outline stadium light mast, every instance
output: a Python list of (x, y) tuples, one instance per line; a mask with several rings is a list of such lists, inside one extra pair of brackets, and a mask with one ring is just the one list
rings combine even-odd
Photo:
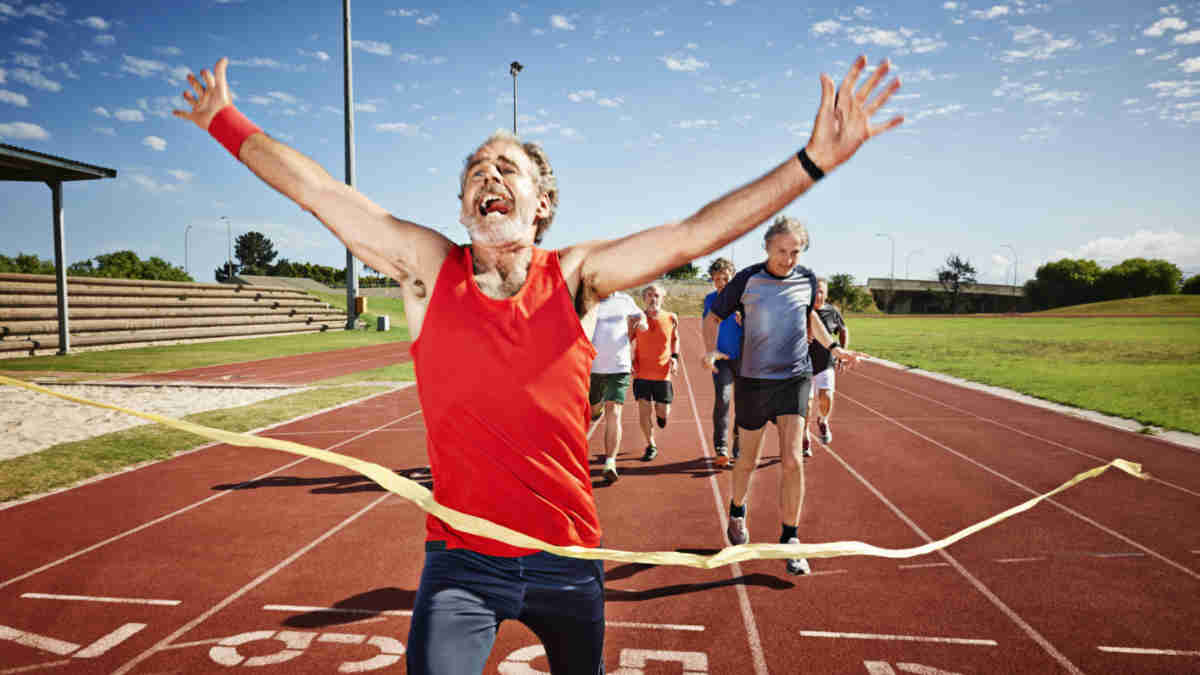
[(894, 299), (894, 278), (895, 268), (894, 264), (895, 260), (895, 239), (890, 233), (877, 233), (877, 236), (887, 237), (891, 242), (891, 264), (889, 282), (889, 307)]
[(909, 264), (912, 256), (918, 253), (924, 252), (924, 249), (916, 249), (906, 254), (906, 279), (911, 279), (910, 272), (909, 273), (910, 268)]
[(513, 134), (517, 136), (517, 77), (520, 71), (525, 67), (517, 61), (513, 61), (510, 65), (510, 74), (513, 79)]
[[(345, 183), (352, 188), (355, 184), (354, 173), (355, 159), (353, 114), (351, 16), (350, 0), (343, 0), (344, 76), (344, 128), (345, 150)], [(346, 285), (347, 319), (346, 330), (352, 330), (355, 326), (358, 318), (355, 303), (358, 292), (358, 277), (356, 260), (347, 246), (346, 251), (346, 271), (345, 275)]]
[(1018, 257), (1017, 252), (1014, 246), (1010, 244), (1002, 244), (1003, 247), (1007, 247), (1012, 251), (1013, 255), (1013, 283), (1014, 289), (1017, 285), (1017, 273)]
[(227, 226), (228, 255), (227, 258), (227, 266), (226, 270), (227, 274), (226, 283), (231, 283), (232, 277), (232, 249), (231, 226), (228, 216), (221, 216), (220, 219), (225, 221)]
[(185, 274), (190, 276), (189, 270), (188, 253), (189, 246), (188, 245), (188, 238), (191, 228), (194, 226), (190, 224), (185, 228)]

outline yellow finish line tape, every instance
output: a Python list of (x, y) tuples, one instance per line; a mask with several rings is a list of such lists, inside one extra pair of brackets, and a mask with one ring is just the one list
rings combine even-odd
[(1056, 488), (944, 538), (921, 546), (901, 549), (882, 548), (862, 542), (846, 541), (811, 544), (747, 544), (727, 547), (712, 556), (672, 551), (638, 552), (598, 548), (556, 546), (484, 519), (447, 508), (437, 503), (428, 489), (377, 464), (292, 442), (226, 431), (150, 413), (139, 412), (54, 391), (0, 375), (0, 384), (9, 384), (74, 402), (118, 411), (234, 446), (268, 448), (311, 458), (337, 465), (366, 476), (387, 490), (406, 499), (460, 531), (493, 539), (518, 547), (541, 550), (568, 557), (660, 565), (677, 565), (709, 569), (753, 559), (828, 558), (859, 555), (889, 558), (909, 558), (933, 552), (1024, 511), (1053, 496), (1114, 467), (1143, 481), (1151, 477), (1137, 464), (1120, 458), (1079, 474)]

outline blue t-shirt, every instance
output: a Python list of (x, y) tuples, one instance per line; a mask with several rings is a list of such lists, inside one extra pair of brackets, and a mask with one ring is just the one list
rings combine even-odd
[(808, 344), (807, 322), (817, 287), (816, 278), (812, 271), (802, 266), (795, 266), (786, 277), (777, 277), (767, 271), (765, 263), (757, 263), (738, 272), (717, 297), (710, 309), (717, 316), (724, 319), (741, 309), (743, 317), (743, 334), (739, 376), (760, 379), (786, 379), (812, 372)]
[[(730, 360), (736, 361), (741, 354), (742, 327), (733, 314), (721, 321), (717, 342), (717, 350), (729, 357)], [(713, 291), (705, 297), (702, 318), (707, 316), (718, 295), (718, 291)]]

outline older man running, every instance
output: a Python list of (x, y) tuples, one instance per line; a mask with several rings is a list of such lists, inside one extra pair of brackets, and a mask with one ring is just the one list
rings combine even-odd
[[(766, 422), (774, 422), (778, 429), (782, 469), (779, 490), (779, 513), (783, 524), (779, 543), (800, 543), (797, 534), (804, 494), (803, 448), (812, 382), (809, 337), (852, 366), (860, 355), (841, 347), (831, 338), (815, 312), (818, 282), (811, 270), (798, 264), (799, 255), (809, 247), (807, 227), (795, 219), (780, 215), (764, 235), (767, 260), (743, 269), (723, 289), (703, 322), (703, 334), (708, 351), (703, 363), (716, 373), (715, 361), (729, 357), (715, 349), (720, 323), (736, 311), (742, 312), (744, 333), (735, 389), (735, 422), (740, 430), (744, 458), (734, 466), (727, 536), (732, 544), (745, 544), (749, 539), (746, 504), (752, 477), (762, 449)], [(785, 567), (790, 574), (807, 574), (811, 570), (805, 558), (788, 559)]]
[[(688, 261), (715, 251), (775, 214), (856, 153), (866, 140), (901, 123), (900, 116), (874, 127), (869, 121), (900, 85), (896, 79), (873, 95), (889, 68), (886, 60), (858, 87), (867, 60), (859, 56), (838, 88), (828, 76), (821, 75), (821, 98), (809, 143), (764, 175), (711, 202), (686, 219), (610, 240), (590, 241), (551, 251), (537, 246), (554, 217), (559, 195), (554, 175), (543, 149), (506, 133), (494, 134), (468, 156), (460, 180), (460, 219), (472, 243), (459, 246), (435, 230), (395, 216), (328, 173), (307, 156), (264, 133), (234, 108), (223, 57), (212, 71), (189, 76), (188, 109), (174, 113), (208, 131), (257, 176), (316, 217), (363, 262), (399, 282), (409, 329), (436, 498), (442, 504), (561, 546), (597, 547), (602, 541), (588, 467), (588, 389), (596, 302), (612, 292), (648, 282)], [(517, 619), (541, 638), (553, 674), (602, 673), (604, 632), (603, 567), (598, 563), (525, 549), (459, 531), (431, 516), (427, 521), (426, 558), (413, 609), (407, 653), (409, 674), (479, 673), (484, 667), (502, 619)]]

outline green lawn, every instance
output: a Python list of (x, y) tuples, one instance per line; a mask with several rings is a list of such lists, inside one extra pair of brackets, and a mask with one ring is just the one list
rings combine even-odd
[(1010, 389), (1041, 398), (1139, 421), (1146, 425), (1200, 433), (1200, 317), (1141, 318), (1055, 318), (1032, 315), (1022, 318), (956, 318), (946, 317), (886, 318), (849, 317), (852, 347), (894, 362)]

